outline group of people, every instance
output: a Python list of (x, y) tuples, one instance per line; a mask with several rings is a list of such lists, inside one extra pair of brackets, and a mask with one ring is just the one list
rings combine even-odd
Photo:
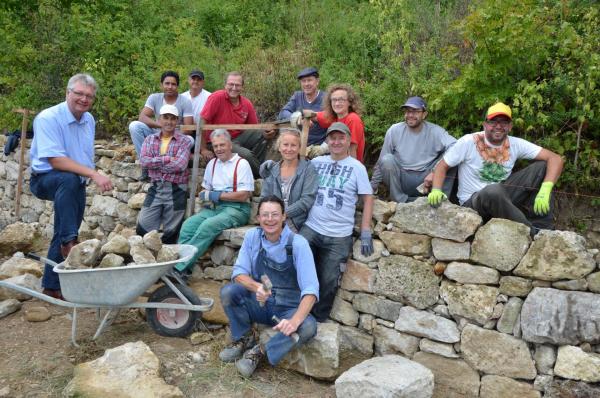
[[(140, 164), (151, 183), (137, 223), (137, 234), (161, 229), (163, 242), (189, 244), (199, 248), (194, 257), (173, 270), (184, 280), (223, 229), (244, 225), (249, 221), (255, 177), (263, 179), (257, 218), (259, 225), (247, 232), (233, 268), (232, 282), (221, 289), (221, 302), (230, 321), (232, 342), (219, 354), (223, 361), (234, 362), (242, 375), (250, 376), (263, 357), (275, 366), (291, 349), (315, 336), (317, 323), (327, 320), (352, 247), (356, 208), (362, 202), (359, 239), (363, 256), (373, 254), (371, 223), (375, 193), (383, 183), (393, 201), (404, 203), (426, 195), (430, 206), (437, 207), (451, 195), (458, 175), (457, 197), (460, 205), (473, 208), (486, 220), (497, 216), (529, 225), (533, 236), (539, 228), (552, 228), (553, 188), (562, 171), (563, 161), (559, 155), (519, 138), (508, 136), (512, 128), (512, 109), (498, 102), (487, 109), (482, 132), (468, 134), (457, 140), (441, 127), (427, 121), (427, 103), (420, 97), (409, 97), (401, 107), (405, 121), (390, 126), (370, 180), (363, 162), (365, 139), (359, 98), (348, 84), (334, 84), (324, 93), (319, 90), (319, 75), (316, 68), (304, 68), (297, 76), (302, 90), (295, 92), (280, 113), (280, 118), (293, 118), (294, 112), (301, 112), (304, 123), (310, 123), (307, 159), (300, 155), (301, 131), (293, 124), (278, 131), (216, 129), (203, 135), (199, 144), (201, 157), (206, 163), (200, 198), (202, 210), (184, 221), (189, 173), (188, 166), (194, 139), (178, 130), (177, 125), (203, 121), (207, 124), (254, 124), (259, 121), (251, 101), (241, 95), (245, 82), (240, 72), (227, 73), (224, 89), (209, 93), (204, 90), (204, 74), (196, 69), (189, 74), (190, 92), (178, 95), (179, 75), (169, 70), (161, 76), (162, 93), (151, 94), (136, 120), (129, 127)], [(61, 263), (76, 241), (85, 206), (85, 185), (91, 178), (103, 192), (112, 189), (111, 179), (95, 171), (93, 150), (95, 123), (90, 111), (96, 95), (97, 84), (90, 75), (77, 74), (67, 82), (66, 101), (41, 112), (34, 121), (34, 138), (31, 149), (31, 192), (39, 198), (54, 201), (54, 233), (47, 257)], [(44, 293), (61, 299), (60, 285), (57, 276), (47, 264), (43, 280)], [(256, 341), (251, 327), (254, 321), (272, 326), (278, 333), (264, 345)], [(268, 140), (274, 139), (282, 159), (278, 161), (264, 160)], [(538, 160), (518, 172), (511, 173), (517, 159)]]

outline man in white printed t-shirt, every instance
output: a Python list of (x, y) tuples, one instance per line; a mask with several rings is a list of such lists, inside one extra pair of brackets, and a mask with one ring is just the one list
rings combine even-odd
[[(440, 190), (448, 168), (458, 166), (458, 175), (459, 179), (458, 196), (461, 205), (472, 208), (478, 212), (485, 221), (494, 218), (503, 218), (529, 225), (532, 236), (541, 228), (553, 228), (552, 207), (552, 188), (560, 176), (563, 166), (563, 160), (559, 155), (525, 140), (508, 135), (512, 128), (512, 113), (510, 107), (502, 103), (497, 103), (488, 109), (484, 123), (484, 131), (463, 136), (446, 153), (435, 169), (432, 190), (428, 197), (428, 202), (436, 208), (447, 196)], [(519, 159), (528, 159), (537, 161), (511, 175), (514, 164)]]
[(363, 164), (349, 155), (351, 136), (350, 130), (344, 123), (336, 122), (329, 127), (326, 133), (326, 141), (330, 151), (330, 155), (316, 157), (311, 161), (317, 172), (319, 184), (316, 199), (305, 223), (299, 233), (308, 240), (314, 257), (319, 283), (319, 300), (313, 308), (312, 313), (319, 323), (325, 321), (330, 313), (342, 272), (352, 247), (352, 234), (355, 221), (355, 211), (359, 195), (363, 200), (363, 210), (361, 226), (361, 253), (366, 256), (373, 254), (373, 243), (370, 226), (373, 208), (372, 190), (366, 169)]
[(205, 80), (204, 73), (201, 71), (196, 69), (191, 71), (188, 77), (189, 90), (183, 93), (182, 96), (188, 99), (192, 103), (194, 124), (197, 124), (200, 118), (200, 114), (211, 92), (204, 89)]
[(247, 160), (243, 159), (236, 153), (232, 153), (232, 143), (228, 130), (218, 129), (212, 132), (210, 136), (214, 152), (216, 157), (209, 161), (206, 167), (202, 186), (204, 190), (199, 193), (199, 197), (205, 206), (199, 213), (186, 219), (181, 228), (178, 244), (192, 244), (199, 250), (187, 263), (179, 263), (174, 269), (181, 274), (190, 273), (197, 259), (203, 255), (215, 239), (223, 230), (247, 224), (250, 215), (251, 207), (249, 200), (254, 190), (254, 181), (251, 168)]

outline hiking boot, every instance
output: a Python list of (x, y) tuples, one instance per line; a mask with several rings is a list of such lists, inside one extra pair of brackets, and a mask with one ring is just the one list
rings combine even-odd
[(253, 348), (245, 352), (243, 358), (237, 361), (236, 362), (236, 367), (239, 373), (244, 377), (250, 377), (253, 373), (257, 367), (260, 361), (265, 357), (265, 353), (262, 352), (260, 344), (256, 344)]
[(255, 345), (256, 343), (253, 333), (250, 331), (243, 336), (238, 340), (227, 345), (219, 354), (219, 358), (224, 362), (233, 362), (242, 357), (243, 353), (247, 350)]

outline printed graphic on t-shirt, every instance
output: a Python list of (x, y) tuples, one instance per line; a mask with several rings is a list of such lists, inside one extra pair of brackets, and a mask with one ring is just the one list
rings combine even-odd
[(354, 167), (352, 166), (341, 166), (336, 163), (320, 163), (316, 165), (316, 170), (319, 176), (318, 180), (319, 186), (314, 206), (324, 206), (328, 209), (335, 211), (339, 211), (344, 206), (344, 199), (343, 195), (345, 183), (351, 178)]
[(508, 175), (508, 171), (504, 168), (502, 164), (484, 161), (482, 169), (479, 172), (480, 177), (481, 181), (492, 183), (498, 183), (506, 179)]

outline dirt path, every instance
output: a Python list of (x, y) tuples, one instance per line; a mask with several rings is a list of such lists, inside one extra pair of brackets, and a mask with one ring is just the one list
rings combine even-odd
[[(24, 302), (22, 310), (0, 320), (0, 391), (9, 387), (9, 397), (59, 397), (64, 387), (71, 380), (73, 368), (76, 364), (94, 359), (102, 355), (105, 350), (129, 342), (141, 340), (147, 344), (160, 359), (162, 375), (169, 384), (177, 385), (187, 397), (272, 397), (276, 396), (295, 397), (334, 397), (335, 393), (330, 383), (323, 383), (293, 372), (262, 366), (249, 381), (238, 376), (234, 365), (221, 363), (216, 356), (225, 342), (224, 331), (214, 333), (215, 339), (211, 342), (196, 346), (191, 345), (188, 339), (168, 338), (155, 334), (136, 310), (125, 310), (110, 328), (94, 343), (89, 340), (95, 331), (97, 323), (95, 310), (78, 311), (78, 340), (82, 347), (76, 348), (70, 345), (71, 310), (34, 299)], [(31, 323), (24, 319), (24, 311), (28, 306), (47, 306), (53, 316), (47, 322)]]

